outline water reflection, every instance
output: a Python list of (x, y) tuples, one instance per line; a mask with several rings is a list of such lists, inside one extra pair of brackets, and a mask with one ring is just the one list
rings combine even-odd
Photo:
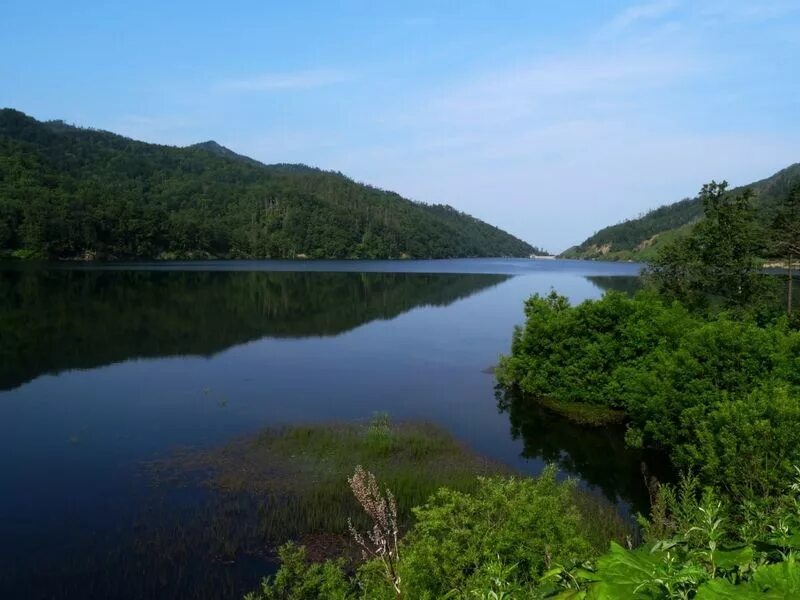
[(621, 292), (632, 295), (639, 291), (643, 288), (643, 283), (641, 278), (637, 276), (608, 276), (602, 275), (600, 276), (587, 276), (587, 279), (604, 292), (611, 290)]
[(229, 347), (264, 337), (294, 338), (337, 335), (374, 320), (390, 319), (421, 305), (443, 306), (509, 279), (509, 275), (388, 273), (117, 271), (80, 270), (0, 270), (0, 390), (14, 388), (45, 373), (97, 367), (130, 359), (179, 355), (213, 355)]
[(624, 426), (614, 425), (592, 428), (582, 427), (556, 415), (514, 391), (498, 387), (496, 393), (499, 409), (508, 414), (512, 437), (523, 441), (522, 457), (537, 459), (558, 464), (559, 468), (579, 478), (589, 485), (599, 489), (610, 501), (623, 503), (633, 510), (646, 514), (650, 508), (645, 480), (653, 476), (660, 481), (668, 481), (673, 477), (666, 457), (656, 452), (626, 448), (624, 437)]
[[(632, 295), (644, 288), (644, 283), (641, 277), (635, 276), (589, 275), (585, 277), (604, 292), (610, 290), (618, 291)], [(787, 275), (776, 270), (766, 271), (767, 284), (765, 290), (764, 301), (784, 311), (787, 305)], [(795, 278), (792, 285), (793, 295), (792, 305), (795, 310), (800, 304), (800, 279)]]
[[(327, 422), (368, 418), (375, 411), (386, 410), (397, 420), (431, 421), (444, 427), (476, 451), (531, 475), (539, 473), (545, 460), (560, 460), (563, 467), (611, 496), (636, 505), (639, 464), (623, 450), (621, 436), (580, 431), (556, 417), (537, 416), (523, 406), (508, 405), (508, 414), (497, 413), (493, 395), (494, 378), (484, 371), (509, 349), (512, 327), (522, 323), (525, 298), (554, 288), (577, 303), (621, 282), (598, 275), (634, 275), (636, 266), (580, 261), (495, 261), (303, 264), (67, 265), (0, 267), (0, 481), (0, 598), (238, 598), (266, 572), (263, 558), (242, 554), (233, 566), (216, 558), (226, 530), (247, 539), (261, 500), (221, 504), (190, 489), (152, 488), (141, 475), (141, 461), (164, 455), (176, 446), (210, 447), (268, 427), (304, 422)], [(388, 267), (418, 272), (374, 272)], [(291, 272), (300, 265), (316, 272)], [(509, 415), (515, 437), (509, 437)]]

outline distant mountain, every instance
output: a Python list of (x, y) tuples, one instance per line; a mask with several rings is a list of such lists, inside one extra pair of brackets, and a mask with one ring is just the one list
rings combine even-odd
[(393, 193), (355, 182), (340, 173), (292, 164), (266, 165), (210, 141), (183, 148), (144, 143), (104, 131), (74, 127), (61, 121), (40, 122), (12, 108), (0, 110), (0, 256), (43, 258), (132, 258), (181, 259), (204, 258), (436, 258), (498, 256), (526, 256), (543, 252), (518, 238), (449, 206), (413, 202)]
[[(566, 258), (581, 258), (611, 260), (637, 260), (646, 261), (653, 257), (659, 247), (678, 237), (685, 235), (703, 215), (703, 208), (699, 198), (687, 198), (675, 203), (657, 208), (638, 218), (624, 221), (618, 224), (602, 229), (580, 244), (569, 249), (561, 255)], [(749, 187), (757, 193), (754, 204), (759, 222), (765, 231), (764, 240), (769, 238), (769, 226), (775, 214), (776, 207), (791, 185), (800, 181), (800, 162), (776, 173), (770, 177), (739, 188)], [(769, 257), (769, 249), (765, 243), (762, 254)]]

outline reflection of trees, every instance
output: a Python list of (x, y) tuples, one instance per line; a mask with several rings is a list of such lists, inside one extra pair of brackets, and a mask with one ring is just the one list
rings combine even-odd
[(588, 276), (587, 279), (603, 291), (613, 290), (623, 292), (632, 295), (643, 288), (643, 284), (642, 279), (637, 276)]
[(647, 512), (649, 505), (643, 472), (654, 475), (661, 480), (671, 477), (666, 457), (654, 453), (629, 449), (624, 444), (624, 426), (583, 427), (547, 410), (532, 400), (524, 398), (518, 392), (498, 387), (496, 393), (499, 409), (509, 415), (512, 437), (524, 441), (522, 455), (527, 458), (536, 458), (555, 463), (562, 469), (599, 488), (612, 501), (622, 500), (632, 505), (634, 509)]
[(74, 368), (89, 368), (133, 358), (188, 354), (209, 355), (241, 343), (267, 336), (274, 337), (329, 336), (339, 334), (376, 319), (389, 319), (420, 305), (446, 305), (509, 278), (501, 275), (452, 274), (247, 272), (105, 271), (77, 269), (0, 269), (0, 389), (8, 389), (45, 373)]
[[(603, 291), (614, 290), (633, 295), (644, 287), (642, 277), (622, 276), (587, 276), (587, 279)], [(776, 271), (767, 271), (768, 286), (772, 293), (765, 295), (774, 306), (780, 306), (781, 311), (786, 309), (786, 274)], [(800, 306), (800, 280), (795, 279), (793, 287), (795, 300), (793, 302), (794, 307)]]

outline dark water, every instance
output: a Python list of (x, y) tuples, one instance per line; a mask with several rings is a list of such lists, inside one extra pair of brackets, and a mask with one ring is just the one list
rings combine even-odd
[[(522, 322), (522, 301), (531, 294), (555, 289), (576, 301), (600, 295), (604, 289), (635, 290), (637, 265), (496, 259), (492, 260), (373, 262), (258, 262), (116, 265), (111, 266), (0, 264), (0, 598), (237, 598), (271, 568), (263, 560), (243, 558), (234, 565), (215, 564), (185, 534), (187, 549), (167, 550), (152, 539), (152, 523), (169, 522), (174, 531), (183, 531), (180, 508), (187, 492), (154, 489), (142, 472), (141, 462), (182, 446), (210, 446), (268, 426), (300, 422), (367, 418), (375, 411), (388, 411), (393, 418), (437, 421), (475, 449), (527, 473), (538, 473), (549, 460), (629, 511), (646, 503), (641, 467), (644, 456), (626, 450), (618, 429), (584, 430), (509, 398), (496, 400), (493, 376), (486, 372), (508, 348), (513, 326)], [(204, 581), (202, 593), (192, 588), (191, 581)]]

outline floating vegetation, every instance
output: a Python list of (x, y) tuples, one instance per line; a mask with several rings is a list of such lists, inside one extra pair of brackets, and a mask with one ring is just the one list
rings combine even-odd
[[(439, 426), (422, 422), (391, 422), (387, 413), (376, 413), (370, 422), (296, 425), (272, 429), (208, 450), (181, 450), (147, 465), (157, 485), (206, 488), (210, 499), (192, 520), (202, 533), (181, 533), (182, 540), (197, 539), (199, 544), (212, 548), (215, 561), (231, 561), (241, 554), (271, 556), (275, 548), (290, 539), (304, 543), (313, 559), (357, 555), (348, 532), (348, 519), (360, 530), (372, 526), (347, 485), (355, 464), (373, 472), (384, 487), (391, 489), (397, 501), (400, 530), (407, 531), (413, 522), (412, 508), (423, 505), (441, 486), (470, 493), (477, 488), (479, 476), (515, 475), (507, 466), (475, 453)], [(622, 542), (637, 533), (629, 520), (621, 516), (613, 503), (577, 488), (578, 501), (587, 528)]]
[(258, 499), (259, 531), (265, 542), (275, 544), (305, 536), (346, 535), (348, 517), (356, 522), (364, 517), (348, 488), (347, 479), (356, 463), (365, 466), (396, 494), (401, 524), (410, 524), (412, 508), (424, 503), (431, 494), (442, 486), (467, 491), (475, 487), (477, 477), (511, 472), (503, 465), (472, 452), (442, 428), (428, 423), (411, 422), (391, 423), (387, 414), (378, 412), (370, 422), (302, 425), (271, 429), (211, 450), (182, 450), (148, 464), (156, 482), (189, 485), (199, 484), (226, 495)]
[[(290, 539), (305, 547), (311, 561), (343, 556), (355, 563), (361, 556), (348, 532), (348, 518), (362, 531), (372, 526), (346, 481), (357, 463), (375, 474), (396, 496), (400, 529), (404, 533), (412, 527), (412, 507), (423, 505), (440, 486), (470, 492), (477, 488), (479, 476), (514, 475), (506, 466), (476, 454), (438, 425), (416, 422), (392, 422), (387, 413), (377, 413), (369, 422), (301, 425), (270, 429), (216, 448), (200, 450), (184, 449), (146, 464), (146, 474), (154, 484), (153, 495), (133, 522), (107, 539), (96, 539), (92, 552), (61, 557), (58, 568), (65, 573), (81, 573), (80, 578), (63, 580), (63, 596), (88, 586), (94, 591), (85, 598), (193, 597), (198, 599), (239, 596), (256, 586), (262, 576), (275, 572), (275, 549)], [(620, 516), (613, 504), (577, 488), (576, 492), (588, 539), (625, 541), (634, 532), (631, 522)], [(11, 563), (0, 571), (0, 582), (10, 589), (44, 593), (52, 583), (37, 578), (35, 571)]]

